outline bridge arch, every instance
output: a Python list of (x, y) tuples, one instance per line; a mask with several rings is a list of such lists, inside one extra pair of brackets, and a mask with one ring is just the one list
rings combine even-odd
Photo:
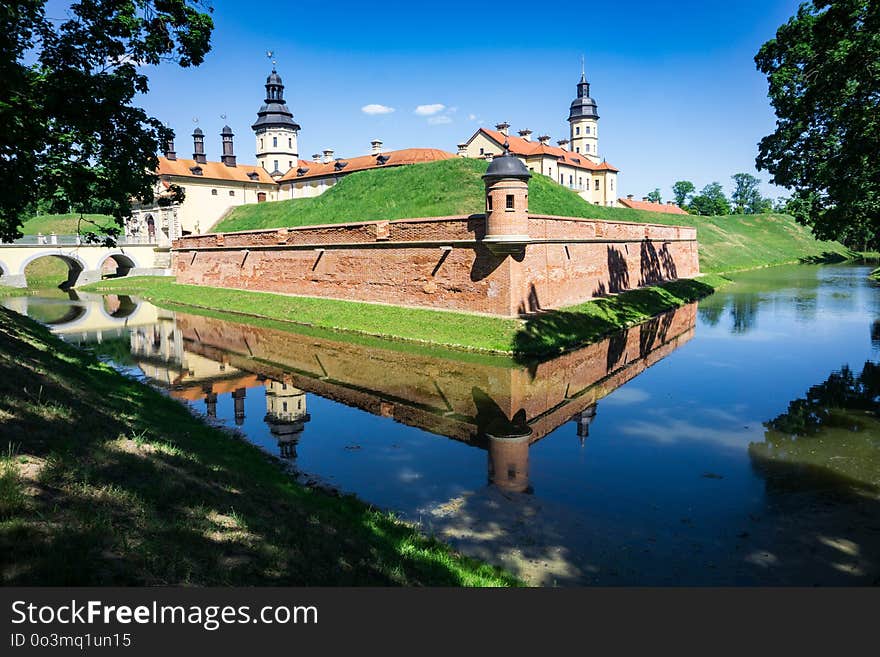
[(51, 257), (58, 258), (68, 266), (68, 278), (59, 287), (66, 289), (74, 287), (81, 274), (89, 268), (79, 256), (70, 253), (66, 253), (58, 251), (43, 251), (35, 254), (25, 259), (21, 264), (19, 273), (26, 281), (26, 270), (29, 264), (39, 259), (46, 257)]
[(115, 272), (107, 275), (110, 277), (122, 277), (127, 275), (131, 270), (139, 267), (137, 261), (129, 255), (121, 251), (113, 251), (101, 259), (97, 267), (97, 271), (104, 272), (106, 265), (110, 264), (108, 261), (115, 263)]
[(140, 308), (140, 303), (134, 301), (129, 295), (101, 295), (97, 302), (98, 306), (105, 317), (110, 320), (116, 320), (128, 318), (136, 313)]

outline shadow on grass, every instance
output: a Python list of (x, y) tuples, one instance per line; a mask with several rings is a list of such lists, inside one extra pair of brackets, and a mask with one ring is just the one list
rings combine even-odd
[(856, 259), (860, 256), (858, 253), (851, 251), (847, 254), (843, 254), (838, 252), (827, 251), (818, 255), (802, 257), (797, 261), (802, 264), (832, 264), (844, 262)]
[(31, 321), (0, 309), (0, 433), (14, 447), (27, 499), (24, 508), (0, 517), (0, 582), (11, 585), (512, 585), (517, 580), (497, 569), (456, 555), (441, 543), (349, 496), (336, 496), (300, 485), (256, 448), (228, 433), (206, 426), (179, 403), (98, 363), (91, 355), (68, 346)]
[(566, 309), (544, 311), (527, 318), (524, 328), (514, 336), (514, 357), (518, 363), (528, 363), (541, 358), (555, 355), (578, 346), (594, 342), (619, 330), (647, 320), (660, 313), (697, 300), (714, 292), (715, 288), (697, 279), (682, 279), (655, 286), (628, 291), (616, 296), (603, 298)]

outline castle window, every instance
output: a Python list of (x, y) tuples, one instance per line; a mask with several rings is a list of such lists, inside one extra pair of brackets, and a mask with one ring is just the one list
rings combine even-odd
[(493, 205), (492, 196), (490, 195), (491, 196), (487, 196), (487, 208), (488, 212), (493, 210)]
[(580, 127), (576, 127), (575, 130), (575, 134), (578, 135), (580, 134)]
[(218, 193), (217, 189), (213, 189), (212, 188), (211, 193), (215, 197)]
[(229, 190), (229, 196), (231, 197), (235, 196), (235, 191), (233, 190)]
[(506, 209), (509, 210), (513, 210), (514, 208), (514, 195), (510, 194), (506, 195)]
[(609, 181), (610, 185), (610, 190), (613, 191), (614, 189), (614, 180), (612, 177)]
[(599, 179), (595, 179), (594, 185), (594, 189), (598, 191), (600, 187), (600, 183)]
[(579, 153), (580, 153), (580, 151), (579, 147), (576, 147), (576, 152)]
[(484, 152), (484, 148), (481, 147), (479, 151), (480, 155), (484, 155), (485, 154)]
[(590, 145), (588, 144), (585, 145), (585, 150), (586, 152), (590, 152)]
[(288, 141), (288, 147), (291, 148), (292, 148), (292, 138), (289, 138)]
[(278, 143), (277, 142), (277, 137), (273, 137), (273, 147), (277, 147)]
[(569, 184), (570, 186), (573, 185), (573, 177), (571, 174), (569, 177)]
[(279, 163), (278, 160), (274, 160), (274, 171), (278, 171), (279, 167)]
[(288, 169), (291, 169), (292, 167), (292, 161), (289, 161), (289, 164)]
[(264, 147), (264, 143), (262, 137), (260, 140), (260, 150), (263, 150)]
[(586, 127), (585, 128), (585, 134), (589, 135), (590, 133), (590, 127), (588, 126)]
[(266, 200), (266, 193), (264, 192), (258, 192), (257, 195), (257, 199), (258, 203), (261, 202), (265, 202)]

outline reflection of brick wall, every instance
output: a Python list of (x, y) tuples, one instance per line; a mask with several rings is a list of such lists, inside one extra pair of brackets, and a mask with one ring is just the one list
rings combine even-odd
[(696, 232), (694, 228), (540, 216), (529, 217), (530, 243), (521, 259), (493, 255), (481, 242), (485, 228), (483, 217), (473, 216), (358, 223), (190, 236), (175, 241), (174, 266), (178, 281), (182, 283), (481, 312), (506, 316), (578, 303), (600, 295), (665, 280), (690, 277), (698, 273)]
[(533, 431), (530, 441), (536, 441), (676, 349), (692, 336), (696, 318), (696, 304), (691, 304), (659, 316), (606, 339), (533, 366), (514, 368), (503, 362), (488, 363), (454, 360), (418, 352), (401, 351), (311, 336), (307, 337), (276, 329), (237, 324), (218, 319), (179, 313), (175, 323), (184, 340), (186, 351), (229, 364), (368, 411), (461, 440), (477, 439), (475, 394), (486, 395), (508, 420), (522, 410)]

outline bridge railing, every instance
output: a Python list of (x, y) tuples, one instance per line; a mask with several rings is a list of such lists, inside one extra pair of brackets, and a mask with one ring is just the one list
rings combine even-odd
[[(30, 246), (34, 245), (41, 246), (87, 246), (92, 245), (99, 246), (100, 244), (92, 243), (85, 241), (81, 235), (38, 234), (24, 236), (11, 242), (6, 242), (0, 241), (1, 245), (17, 245)], [(146, 236), (130, 236), (120, 237), (116, 242), (116, 246), (147, 245), (158, 245), (158, 239), (154, 236), (152, 237)]]

